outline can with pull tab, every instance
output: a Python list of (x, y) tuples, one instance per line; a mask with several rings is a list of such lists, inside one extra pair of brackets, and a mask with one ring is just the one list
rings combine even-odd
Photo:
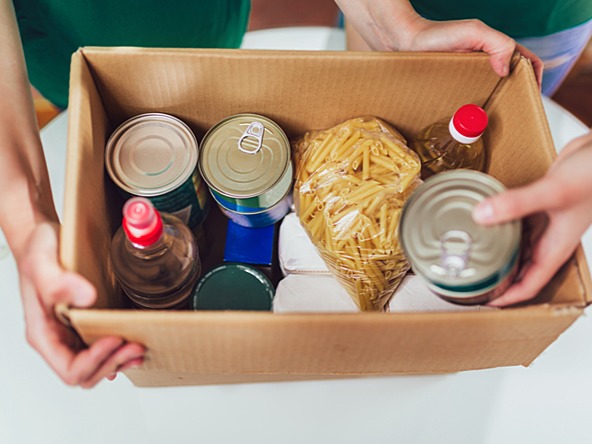
[(201, 174), (207, 184), (214, 199), (224, 214), (239, 225), (250, 227), (260, 227), (273, 224), (285, 216), (289, 210), (291, 203), (291, 190), (293, 178), (293, 170), (290, 154), (290, 145), (287, 137), (279, 125), (267, 117), (248, 113), (231, 116), (214, 125), (204, 136), (200, 153), (199, 166)]
[(403, 208), (400, 226), (400, 236), (402, 247), (415, 273), (423, 278), (430, 290), (445, 300), (462, 305), (484, 304), (500, 296), (510, 286), (517, 272), (520, 254), (522, 222), (518, 220), (492, 226), (481, 226), (472, 220), (472, 209), (484, 199), (504, 191), (505, 187), (497, 180), (486, 174), (469, 170), (456, 170), (432, 176), (414, 192)]

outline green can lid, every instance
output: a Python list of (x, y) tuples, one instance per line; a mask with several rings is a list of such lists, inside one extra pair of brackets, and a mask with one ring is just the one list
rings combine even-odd
[(245, 310), (270, 311), (275, 291), (273, 286), (267, 277), (257, 269), (243, 264), (227, 263), (213, 269), (201, 278), (194, 291), (191, 303), (194, 310)]
[(248, 198), (262, 195), (277, 186), (282, 180), (290, 167), (290, 145), (287, 136), (277, 123), (262, 115), (245, 113), (232, 116), (220, 121), (209, 130), (204, 137), (200, 153), (199, 166), (202, 176), (209, 186), (222, 195), (237, 198)]

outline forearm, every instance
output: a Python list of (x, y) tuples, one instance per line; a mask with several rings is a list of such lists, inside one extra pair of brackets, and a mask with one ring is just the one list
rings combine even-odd
[(0, 0), (0, 71), (2, 80), (0, 84), (0, 95), (3, 99), (3, 110), (0, 116), (0, 188), (2, 195), (0, 199), (0, 225), (17, 260), (30, 233), (37, 223), (48, 220), (57, 221), (57, 216), (55, 212), (47, 170), (40, 141), (24, 60), (22, 48), (12, 2), (8, 0)]
[[(365, 37), (367, 44), (373, 49), (397, 51), (406, 49), (421, 26), (422, 19), (416, 12), (408, 0), (334, 0), (344, 14), (348, 23), (358, 33)], [(353, 36), (359, 38), (350, 29), (349, 31)], [(376, 41), (371, 37), (376, 36)]]

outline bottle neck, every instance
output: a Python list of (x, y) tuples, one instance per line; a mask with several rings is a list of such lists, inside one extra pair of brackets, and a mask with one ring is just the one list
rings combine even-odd
[(459, 133), (455, 127), (453, 123), (453, 119), (451, 119), (449, 123), (449, 131), (453, 139), (454, 139), (458, 142), (464, 144), (470, 144), (475, 142), (480, 139), (481, 135), (474, 137), (467, 137)]
[(160, 214), (154, 210), (154, 216), (148, 226), (145, 226), (144, 220), (139, 224), (130, 221), (124, 216), (122, 223), (122, 226), (127, 238), (134, 246), (141, 247), (148, 247), (158, 242), (162, 238), (163, 232), (163, 222)]
[(156, 251), (164, 246), (165, 232), (163, 229), (160, 236), (153, 242), (147, 245), (140, 243), (135, 242), (126, 235), (126, 239), (129, 244), (136, 250), (140, 250), (146, 253), (151, 253)]

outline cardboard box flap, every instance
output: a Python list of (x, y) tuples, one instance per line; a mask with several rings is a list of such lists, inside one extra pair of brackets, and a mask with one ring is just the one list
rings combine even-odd
[[(109, 257), (110, 238), (112, 234), (111, 227), (103, 222), (109, 217), (111, 204), (106, 197), (105, 182), (104, 177), (104, 147), (107, 135), (105, 129), (108, 125), (108, 118), (88, 67), (81, 52), (73, 54), (71, 68), (70, 103), (76, 103), (76, 112), (69, 112), (68, 133), (68, 146), (66, 166), (64, 209), (60, 240), (60, 260), (65, 268), (89, 278), (97, 290), (98, 299), (95, 307), (105, 307), (116, 301), (106, 299), (114, 287), (113, 274), (110, 270), (110, 262), (96, 259)], [(77, 87), (82, 81), (84, 88)]]
[[(586, 306), (586, 295), (589, 291), (586, 282), (585, 275), (587, 267), (584, 259), (584, 264), (578, 256), (578, 250), (558, 271), (550, 282), (545, 285), (535, 299), (528, 301), (523, 305), (527, 306), (537, 304), (548, 304), (559, 307), (568, 307), (570, 306), (582, 308)], [(584, 269), (580, 268), (583, 264)]]
[(117, 124), (138, 113), (153, 111), (171, 112), (188, 122), (200, 134), (223, 118), (241, 112), (257, 112), (278, 121), (291, 138), (311, 129), (325, 128), (357, 115), (375, 115), (387, 119), (407, 135), (415, 134), (427, 123), (450, 115), (457, 108), (466, 103), (484, 103), (499, 80), (489, 66), (488, 56), (480, 54), (356, 53), (333, 52), (210, 50), (198, 49), (192, 50), (118, 49), (84, 48), (83, 52), (113, 123)]
[(268, 313), (233, 312), (168, 312), (81, 310), (71, 310), (70, 317), (73, 324), (82, 334), (85, 341), (91, 342), (104, 335), (113, 334), (144, 343), (150, 351), (144, 369), (202, 374), (235, 373), (300, 374), (360, 374), (364, 373), (381, 374), (424, 372), (447, 372), (507, 365), (527, 365), (553, 340), (581, 314), (581, 309), (571, 308), (558, 309), (547, 305), (522, 309), (438, 314), (384, 314), (374, 313), (313, 315), (280, 315)]
[(489, 173), (500, 180), (508, 187), (516, 187), (533, 181), (543, 176), (556, 157), (556, 153), (539, 92), (530, 63), (522, 57), (514, 69), (514, 75), (506, 80), (487, 103), (486, 110), (490, 118), (487, 130), (484, 135), (484, 140), (489, 148)]
[[(543, 176), (556, 158), (556, 152), (539, 91), (530, 62), (521, 56), (514, 68), (513, 75), (502, 82), (487, 103), (486, 110), (490, 118), (488, 129), (484, 135), (485, 142), (489, 148), (490, 157), (488, 173), (497, 178), (510, 188), (520, 186), (536, 180)], [(588, 267), (580, 245), (577, 251), (569, 262), (569, 266), (563, 268), (543, 292), (548, 294), (553, 292), (555, 303), (569, 303), (580, 306), (584, 306), (590, 303), (590, 296), (592, 289)]]

